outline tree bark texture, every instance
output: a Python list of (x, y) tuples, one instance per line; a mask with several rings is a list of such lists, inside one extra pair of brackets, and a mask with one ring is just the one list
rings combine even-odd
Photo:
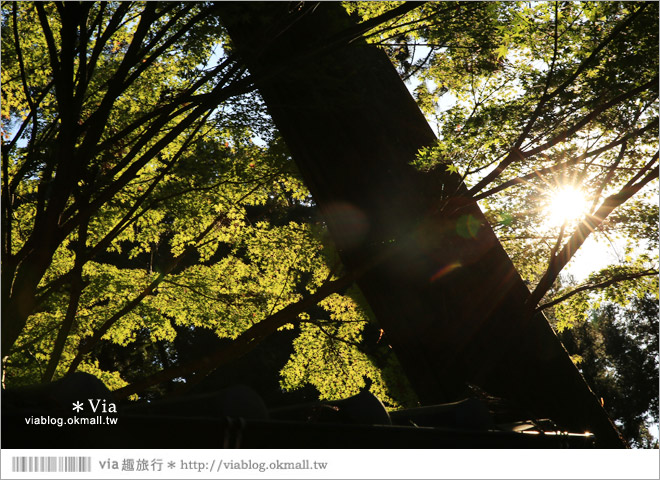
[(445, 171), (444, 166), (431, 172), (421, 172), (411, 165), (420, 148), (433, 145), (437, 138), (384, 52), (360, 39), (348, 41), (346, 34), (355, 30), (355, 23), (337, 2), (323, 2), (292, 9), (293, 2), (217, 2), (221, 18), (229, 32), (233, 47), (246, 63), (271, 114), (322, 213), (347, 269), (360, 273), (358, 283), (423, 405), (455, 400), (464, 395), (467, 383), (507, 399), (537, 418), (550, 418), (567, 431), (595, 433), (599, 447), (620, 447), (624, 445), (616, 429), (570, 359), (543, 315), (526, 316), (525, 302), (530, 294), (476, 203), (469, 196), (458, 175)]

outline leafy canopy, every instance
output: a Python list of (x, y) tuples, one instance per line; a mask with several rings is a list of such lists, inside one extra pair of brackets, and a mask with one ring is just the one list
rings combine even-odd
[[(161, 3), (157, 2), (61, 3), (7, 2), (2, 4), (2, 284), (4, 359), (7, 386), (49, 380), (77, 368), (98, 375), (114, 390), (178, 366), (178, 379), (189, 377), (175, 340), (210, 332), (246, 350), (262, 338), (258, 330), (294, 329), (297, 335), (289, 362), (278, 367), (284, 390), (313, 384), (324, 398), (339, 398), (356, 392), (370, 377), (375, 391), (392, 406), (412, 402), (386, 343), (367, 334), (374, 321), (358, 290), (340, 282), (341, 266), (312, 200), (254, 89), (249, 73), (234, 54), (211, 2)], [(478, 200), (521, 275), (535, 291), (534, 305), (547, 310), (559, 330), (579, 324), (605, 301), (625, 306), (657, 291), (657, 205), (648, 201), (657, 177), (657, 85), (658, 5), (618, 2), (431, 2), (377, 26), (365, 36), (387, 52), (438, 133), (438, 145), (419, 153), (418, 168), (442, 167), (461, 177)], [(598, 271), (579, 286), (558, 275), (588, 234), (621, 239), (630, 246), (625, 263)], [(583, 216), (560, 226), (547, 223), (545, 206), (556, 189), (569, 185), (580, 189), (590, 208)], [(345, 2), (348, 11), (365, 20), (377, 18), (402, 2)], [(275, 326), (273, 316), (283, 311), (295, 313)], [(319, 291), (323, 294), (310, 307), (303, 302)], [(107, 359), (128, 358), (115, 365)]]

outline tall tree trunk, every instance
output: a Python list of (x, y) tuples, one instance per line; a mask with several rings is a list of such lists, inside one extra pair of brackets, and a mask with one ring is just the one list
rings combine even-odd
[(442, 169), (420, 173), (411, 164), (420, 148), (434, 144), (436, 137), (385, 54), (362, 40), (346, 41), (356, 26), (337, 2), (307, 3), (300, 9), (290, 9), (293, 2), (251, 3), (218, 2), (220, 14), (237, 52), (243, 57), (317, 204), (321, 208), (347, 269), (360, 271), (364, 265), (372, 265), (358, 282), (422, 403), (429, 404), (455, 399), (464, 395), (467, 382), (514, 402), (538, 418), (549, 417), (566, 430), (595, 432), (599, 446), (620, 447), (624, 444), (601, 405), (582, 378), (542, 314), (526, 318), (525, 301), (530, 294), (475, 202), (468, 195), (458, 176)]

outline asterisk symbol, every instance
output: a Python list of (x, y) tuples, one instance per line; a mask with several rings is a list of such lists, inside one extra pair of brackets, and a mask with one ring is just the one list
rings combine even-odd
[(176, 464), (174, 461), (170, 461), (169, 463), (168, 461), (168, 468), (172, 469), (175, 468)]
[(73, 403), (73, 410), (75, 410), (77, 412), (83, 410), (83, 403), (79, 401)]

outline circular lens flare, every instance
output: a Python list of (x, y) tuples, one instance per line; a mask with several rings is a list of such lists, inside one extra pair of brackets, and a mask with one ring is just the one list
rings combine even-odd
[(549, 202), (546, 208), (547, 218), (548, 223), (552, 226), (562, 226), (565, 222), (569, 223), (579, 219), (587, 213), (588, 203), (583, 192), (578, 189), (571, 187), (563, 187), (553, 191), (550, 195)]

